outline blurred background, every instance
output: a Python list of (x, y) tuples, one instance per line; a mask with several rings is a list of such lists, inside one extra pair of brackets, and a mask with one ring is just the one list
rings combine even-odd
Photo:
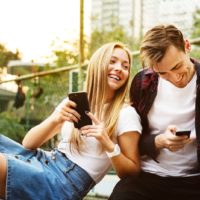
[[(132, 50), (133, 61), (132, 76), (141, 68), (138, 51), (141, 40), (145, 32), (153, 26), (161, 23), (168, 24), (173, 24), (182, 30), (185, 37), (189, 39), (192, 45), (191, 57), (200, 59), (200, 4), (198, 0), (72, 0), (0, 0), (0, 108), (0, 132), (21, 143), (21, 141), (27, 131), (33, 126), (39, 123), (51, 113), (57, 104), (71, 92), (84, 89), (84, 84), (88, 59), (94, 51), (104, 43), (112, 41), (120, 41), (126, 43), (128, 47)], [(93, 189), (90, 192), (86, 199), (107, 199), (118, 179), (112, 169), (103, 180)], [(59, 136), (54, 138), (42, 148), (52, 148), (59, 139)]]

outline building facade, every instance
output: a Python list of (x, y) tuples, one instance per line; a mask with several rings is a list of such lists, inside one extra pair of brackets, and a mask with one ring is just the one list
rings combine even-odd
[(173, 24), (182, 30), (186, 37), (190, 37), (192, 31), (193, 23), (193, 16), (196, 10), (200, 8), (200, 4), (198, 0), (91, 0), (92, 5), (91, 10), (91, 20), (92, 18), (91, 27), (91, 31), (96, 29), (101, 30), (108, 30), (112, 28), (112, 24), (117, 24), (122, 26), (128, 35), (134, 38), (140, 38), (147, 30), (153, 26), (161, 23), (168, 24)]

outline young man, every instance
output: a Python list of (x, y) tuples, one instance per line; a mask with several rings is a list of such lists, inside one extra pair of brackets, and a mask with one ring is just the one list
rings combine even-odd
[[(168, 199), (173, 200), (177, 199), (200, 200), (200, 63), (189, 57), (189, 52), (191, 47), (189, 41), (184, 39), (181, 31), (172, 25), (165, 26), (160, 25), (154, 27), (145, 34), (140, 51), (143, 65), (149, 67), (139, 72), (133, 79), (130, 92), (130, 96), (133, 106), (135, 107), (141, 118), (143, 129), (142, 139), (140, 143), (141, 161), (141, 174), (137, 177), (129, 177), (120, 181), (116, 186), (109, 200), (159, 200)], [(185, 135), (177, 136), (175, 132), (188, 130), (191, 131), (190, 137)]]

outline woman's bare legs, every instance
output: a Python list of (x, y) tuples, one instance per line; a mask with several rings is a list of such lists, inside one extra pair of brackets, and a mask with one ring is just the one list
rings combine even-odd
[(0, 198), (5, 198), (5, 194), (6, 182), (6, 178), (7, 168), (6, 159), (4, 155), (0, 153)]

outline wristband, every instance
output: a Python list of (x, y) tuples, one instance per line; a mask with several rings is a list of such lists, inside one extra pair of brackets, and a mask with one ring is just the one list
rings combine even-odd
[(121, 151), (119, 145), (117, 144), (115, 144), (114, 149), (112, 152), (108, 152), (106, 151), (107, 156), (110, 158), (112, 158), (112, 157), (120, 155)]

